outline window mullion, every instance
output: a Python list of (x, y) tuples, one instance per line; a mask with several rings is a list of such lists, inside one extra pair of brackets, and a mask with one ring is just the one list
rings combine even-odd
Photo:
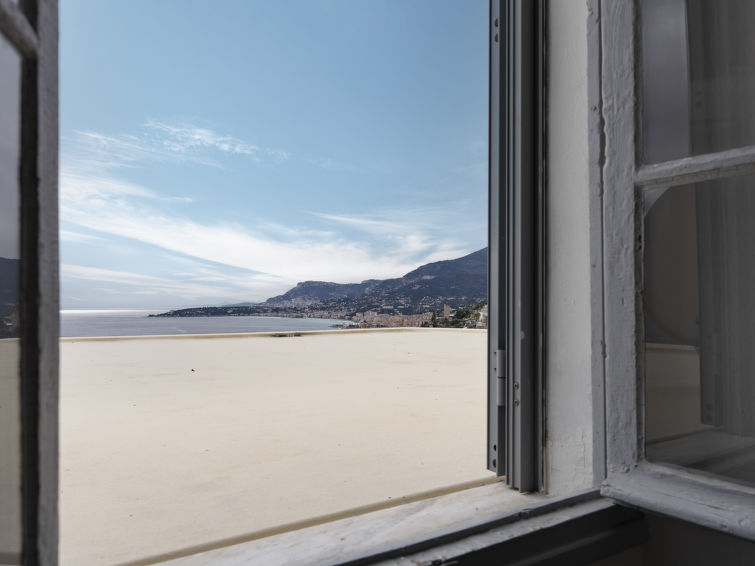
[(708, 154), (704, 154), (656, 164), (641, 166), (636, 173), (635, 180), (636, 184), (641, 187), (660, 186), (666, 187), (683, 185), (716, 179), (725, 176), (731, 176), (749, 174), (755, 172), (755, 145)]

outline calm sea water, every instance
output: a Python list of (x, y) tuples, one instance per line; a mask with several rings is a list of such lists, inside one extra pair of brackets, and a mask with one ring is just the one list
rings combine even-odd
[(341, 324), (345, 321), (325, 319), (312, 319), (246, 316), (240, 317), (224, 317), (150, 318), (148, 314), (157, 314), (166, 310), (110, 309), (112, 310), (61, 310), (61, 337), (117, 336), (199, 334), (294, 331), (330, 329), (332, 324)]

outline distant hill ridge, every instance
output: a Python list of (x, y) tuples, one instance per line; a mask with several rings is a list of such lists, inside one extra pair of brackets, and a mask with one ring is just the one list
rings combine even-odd
[(301, 282), (284, 294), (269, 299), (263, 304), (278, 307), (302, 307), (324, 301), (344, 299), (377, 298), (415, 303), (419, 303), (425, 298), (443, 298), (474, 301), (482, 301), (487, 299), (487, 247), (460, 258), (435, 262), (424, 265), (398, 278), (382, 280), (372, 279), (359, 283), (343, 284), (319, 281), (309, 281)]

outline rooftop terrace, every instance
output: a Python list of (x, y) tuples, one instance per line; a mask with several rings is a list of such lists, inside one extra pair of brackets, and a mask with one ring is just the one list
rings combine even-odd
[(83, 566), (131, 561), (233, 538), (251, 538), (353, 511), (406, 501), (408, 496), (493, 480), (485, 468), (485, 363), (486, 331), (463, 329), (399, 329), (387, 330), (314, 332), (288, 336), (254, 334), (160, 337), (61, 339), (61, 554), (63, 565)]

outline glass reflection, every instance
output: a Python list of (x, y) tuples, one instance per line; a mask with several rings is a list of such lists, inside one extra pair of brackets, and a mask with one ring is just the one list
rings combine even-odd
[(648, 459), (686, 466), (748, 482), (755, 481), (755, 306), (755, 175), (671, 188), (660, 194), (647, 195), (654, 201), (645, 216), (644, 291), (646, 349), (645, 354), (646, 393), (646, 450)]
[(755, 35), (751, 31), (755, 25), (755, 4), (749, 0), (729, 0), (725, 2), (712, 2), (705, 0), (643, 0), (642, 6), (642, 120), (644, 161), (652, 163), (755, 144), (755, 109), (751, 102), (755, 96)]
[(19, 357), (20, 353), (19, 334), (19, 192), (18, 177), (20, 93), (20, 58), (7, 41), (0, 35), (0, 154), (0, 557), (0, 561), (12, 563), (17, 559), (21, 547), (20, 487)]

